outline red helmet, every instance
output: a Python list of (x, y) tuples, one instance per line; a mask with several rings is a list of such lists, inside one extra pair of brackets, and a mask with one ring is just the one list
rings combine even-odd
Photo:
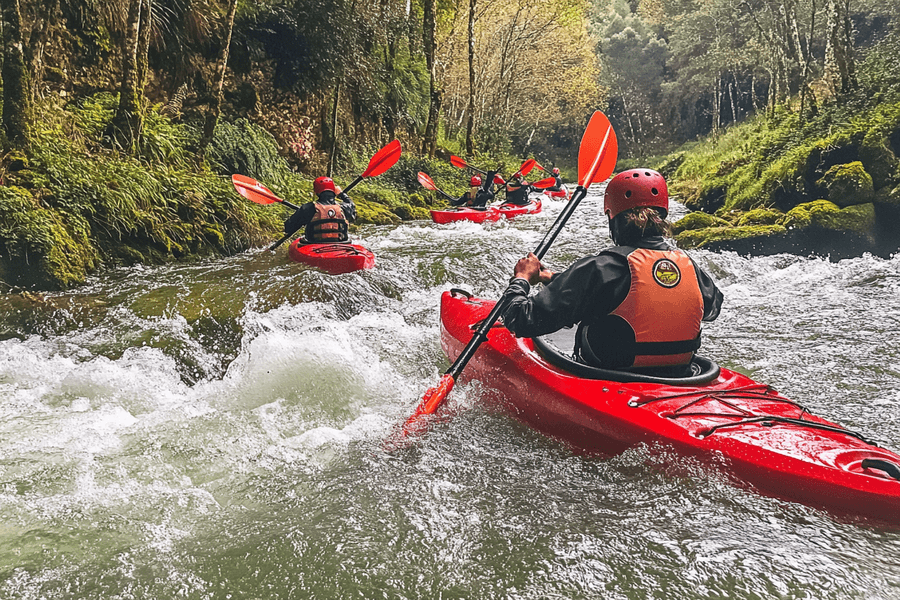
[(323, 176), (315, 179), (313, 189), (315, 194), (318, 195), (324, 191), (329, 190), (336, 193), (334, 181), (329, 177)]
[(552, 174), (555, 175), (559, 175), (560, 173), (560, 172), (559, 168), (553, 168), (552, 170)]
[(663, 216), (667, 215), (668, 209), (668, 195), (666, 181), (660, 173), (647, 169), (631, 169), (618, 174), (609, 183), (606, 188), (604, 202), (604, 209), (607, 216), (612, 219), (624, 210), (636, 207), (656, 207), (663, 210)]
[(472, 186), (480, 186), (482, 183), (482, 179), (479, 175), (475, 175), (471, 177), (470, 184)]

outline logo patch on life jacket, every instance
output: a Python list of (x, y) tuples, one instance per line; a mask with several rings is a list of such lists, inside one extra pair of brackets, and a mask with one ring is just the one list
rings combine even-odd
[(334, 218), (336, 214), (336, 211), (333, 209), (329, 209), (327, 212), (328, 217), (330, 218)]
[(659, 259), (653, 266), (652, 271), (654, 280), (663, 287), (670, 288), (674, 287), (681, 281), (681, 274), (677, 265), (672, 261), (668, 259)]

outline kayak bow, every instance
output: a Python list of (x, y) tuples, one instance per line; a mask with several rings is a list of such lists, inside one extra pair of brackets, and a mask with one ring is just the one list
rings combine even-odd
[(331, 274), (342, 274), (364, 269), (372, 269), (375, 265), (375, 256), (371, 251), (360, 245), (348, 243), (307, 243), (303, 238), (299, 238), (289, 245), (288, 256), (295, 262), (311, 265)]

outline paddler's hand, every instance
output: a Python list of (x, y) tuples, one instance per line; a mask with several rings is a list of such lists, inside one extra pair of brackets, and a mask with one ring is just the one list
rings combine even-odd
[(532, 285), (539, 283), (548, 284), (554, 273), (544, 268), (540, 261), (533, 253), (529, 253), (528, 255), (517, 262), (514, 269), (514, 277), (523, 279), (527, 281)]

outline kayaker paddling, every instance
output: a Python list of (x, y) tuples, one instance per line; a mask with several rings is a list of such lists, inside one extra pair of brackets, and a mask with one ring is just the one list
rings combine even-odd
[[(605, 212), (609, 220), (610, 234), (616, 246), (580, 260), (561, 273), (555, 274), (545, 268), (533, 253), (520, 259), (514, 269), (514, 278), (507, 292), (512, 296), (503, 316), (504, 325), (519, 338), (540, 336), (577, 324), (574, 353), (581, 362), (601, 368), (642, 372), (663, 376), (677, 376), (689, 370), (691, 358), (700, 345), (701, 321), (712, 321), (718, 316), (723, 298), (711, 277), (682, 251), (673, 249), (663, 238), (669, 234), (667, 185), (660, 173), (647, 169), (634, 169), (618, 174), (606, 187)], [(529, 297), (530, 287), (538, 283), (546, 284), (536, 295)]]
[(552, 177), (555, 179), (555, 183), (545, 191), (558, 192), (562, 190), (563, 183), (560, 174), (560, 170), (557, 166), (552, 169)]
[(505, 186), (506, 196), (503, 204), (511, 204), (517, 206), (524, 206), (530, 203), (528, 195), (531, 190), (531, 186), (526, 182), (522, 176), (517, 174), (513, 176)]
[(313, 182), (314, 193), (317, 197), (315, 201), (301, 205), (284, 223), (284, 231), (288, 233), (297, 231), (302, 227), (306, 227), (304, 238), (307, 243), (346, 243), (350, 241), (348, 227), (357, 217), (355, 205), (350, 198), (336, 187), (333, 180), (329, 177), (319, 177)]
[(489, 172), (486, 178), (487, 184), (484, 183), (480, 175), (475, 175), (471, 177), (469, 190), (456, 200), (449, 203), (453, 206), (464, 206), (477, 209), (484, 209), (488, 203), (495, 197), (491, 190), (494, 172)]

